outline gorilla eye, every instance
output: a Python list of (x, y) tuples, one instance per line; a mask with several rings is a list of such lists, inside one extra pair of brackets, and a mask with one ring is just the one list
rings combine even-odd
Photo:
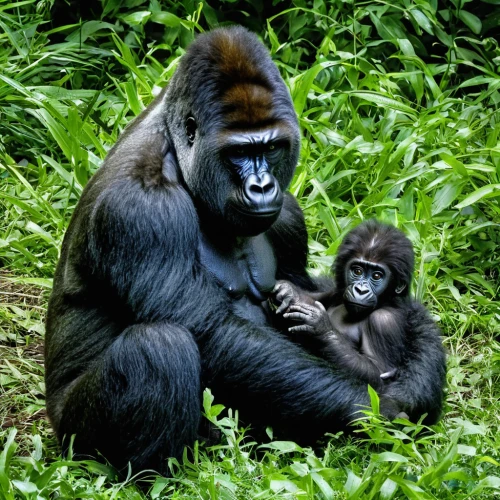
[(363, 270), (359, 267), (354, 267), (352, 270), (353, 274), (356, 276), (361, 276), (363, 274)]
[(272, 143), (269, 147), (270, 152), (271, 151), (275, 149), (275, 145), (272, 145)]
[(195, 120), (194, 117), (190, 116), (186, 119), (185, 124), (185, 132), (187, 137), (190, 144), (194, 143), (196, 133), (197, 125)]
[(383, 276), (381, 272), (376, 271), (376, 272), (373, 273), (372, 278), (377, 281), (381, 279), (382, 279)]

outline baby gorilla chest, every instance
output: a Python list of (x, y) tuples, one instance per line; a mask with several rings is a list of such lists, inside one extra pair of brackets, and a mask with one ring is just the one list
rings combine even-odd
[(258, 236), (242, 240), (229, 247), (216, 246), (206, 238), (202, 239), (200, 254), (202, 264), (231, 298), (234, 312), (239, 316), (262, 325), (268, 323), (267, 299), (276, 282), (276, 259), (271, 245), (265, 235)]
[(328, 313), (332, 324), (339, 333), (351, 339), (351, 340), (358, 350), (369, 356), (375, 356), (375, 350), (368, 333), (368, 323), (366, 319), (362, 319), (358, 321), (349, 321), (348, 318), (347, 311), (344, 305), (340, 305), (331, 309)]

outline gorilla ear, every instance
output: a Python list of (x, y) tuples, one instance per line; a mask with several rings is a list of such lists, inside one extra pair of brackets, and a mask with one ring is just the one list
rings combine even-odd
[(403, 284), (398, 285), (395, 289), (395, 293), (399, 295), (400, 294), (405, 290), (406, 286), (407, 285), (403, 283)]
[(194, 143), (196, 133), (197, 125), (195, 120), (194, 117), (190, 116), (186, 119), (185, 124), (185, 129), (186, 135), (190, 144)]

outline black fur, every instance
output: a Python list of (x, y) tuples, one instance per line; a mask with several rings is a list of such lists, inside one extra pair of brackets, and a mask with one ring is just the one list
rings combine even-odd
[[(335, 262), (335, 287), (320, 293), (307, 293), (286, 282), (278, 283), (276, 299), (282, 303), (278, 312), (286, 311), (282, 318), (295, 321), (289, 328), (295, 335), (295, 340), (313, 353), (327, 360), (353, 378), (369, 383), (378, 390), (381, 395), (414, 420), (427, 412), (426, 423), (431, 424), (437, 421), (441, 413), (445, 378), (445, 356), (440, 337), (440, 331), (424, 307), (409, 297), (414, 263), (413, 245), (400, 230), (370, 219), (347, 234), (339, 249)], [(350, 313), (345, 292), (347, 286), (346, 277), (347, 266), (355, 258), (364, 262), (387, 266), (391, 281), (379, 300), (375, 310), (364, 315)]]
[[(298, 157), (300, 137), (290, 96), (266, 50), (254, 35), (241, 28), (229, 28), (202, 35), (187, 52), (171, 82), (155, 101), (126, 129), (84, 191), (65, 237), (48, 310), (46, 344), (47, 411), (59, 439), (67, 444), (71, 435), (76, 433), (74, 448), (77, 455), (96, 455), (96, 449), (120, 469), (130, 461), (134, 470), (151, 467), (165, 472), (165, 457), (180, 457), (184, 446), (193, 444), (199, 429), (201, 390), (208, 385), (218, 402), (239, 410), (243, 420), (256, 425), (273, 425), (278, 435), (306, 441), (346, 425), (362, 405), (368, 404), (366, 385), (313, 356), (271, 327), (265, 300), (278, 276), (308, 289), (315, 289), (306, 272), (307, 238), (303, 218), (295, 200), (287, 194), (279, 218), (270, 229), (256, 216), (243, 223), (224, 206), (231, 189), (238, 189), (241, 181), (220, 159), (221, 132), (278, 130), (287, 138), (284, 156), (272, 171), (283, 192), (291, 180)], [(252, 106), (244, 114), (223, 93), (240, 82), (249, 82), (273, 100), (266, 114), (254, 115)], [(253, 236), (240, 236), (248, 221), (253, 224)]]

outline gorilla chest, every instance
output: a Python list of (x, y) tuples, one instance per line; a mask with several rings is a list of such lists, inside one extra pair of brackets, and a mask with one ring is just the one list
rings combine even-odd
[(346, 309), (344, 305), (339, 305), (329, 310), (328, 313), (332, 324), (339, 333), (351, 339), (354, 344), (367, 355), (373, 355), (373, 347), (369, 337), (367, 334), (368, 328), (367, 319), (362, 319), (358, 321), (349, 321), (348, 318)]
[[(262, 310), (266, 307), (263, 304), (275, 285), (276, 267), (276, 259), (273, 249), (264, 233), (254, 237), (239, 240), (232, 245), (214, 245), (207, 237), (202, 237), (200, 252), (201, 262), (222, 288), (233, 298), (233, 302), (238, 302), (240, 306), (238, 310), (244, 307), (255, 305)], [(252, 320), (256, 318), (251, 314)], [(246, 313), (241, 315), (247, 317)]]

